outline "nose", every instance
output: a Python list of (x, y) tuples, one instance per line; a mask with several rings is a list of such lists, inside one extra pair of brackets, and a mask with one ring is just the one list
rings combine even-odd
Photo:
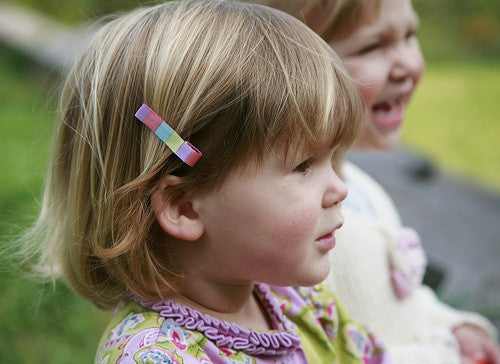
[(328, 178), (328, 181), (322, 201), (322, 208), (329, 208), (338, 204), (343, 201), (346, 197), (348, 192), (347, 188), (345, 184), (338, 176), (333, 169), (332, 169)]
[(398, 43), (393, 50), (393, 54), (394, 60), (390, 75), (391, 79), (396, 82), (406, 81), (409, 78), (416, 84), (420, 78), (424, 65), (424, 59), (417, 39), (412, 39), (408, 40), (405, 40)]

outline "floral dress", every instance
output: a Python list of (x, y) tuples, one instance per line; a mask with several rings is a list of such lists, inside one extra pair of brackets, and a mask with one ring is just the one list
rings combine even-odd
[(272, 287), (258, 282), (255, 286), (255, 292), (266, 310), (273, 328), (268, 331), (251, 330), (240, 325), (223, 321), (172, 301), (145, 302), (138, 299), (122, 302), (117, 306), (112, 319), (101, 339), (96, 357), (96, 363), (390, 363), (382, 346), (365, 327), (354, 322), (347, 318), (344, 311), (324, 284), (308, 288)]

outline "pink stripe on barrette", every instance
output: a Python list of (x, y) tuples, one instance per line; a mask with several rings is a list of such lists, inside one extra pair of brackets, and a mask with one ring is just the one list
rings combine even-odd
[(138, 119), (157, 135), (183, 162), (192, 167), (200, 158), (202, 154), (198, 149), (188, 142), (183, 140), (155, 111), (150, 108), (147, 104), (143, 103), (134, 116)]

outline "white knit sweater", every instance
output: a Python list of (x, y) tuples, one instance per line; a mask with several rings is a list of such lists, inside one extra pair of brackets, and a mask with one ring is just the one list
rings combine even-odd
[[(458, 345), (452, 333), (453, 328), (463, 323), (469, 323), (481, 327), (492, 336), (496, 336), (494, 327), (483, 317), (475, 313), (459, 311), (439, 301), (431, 289), (422, 284), (422, 274), (417, 269), (411, 270), (412, 264), (411, 259), (423, 259), (419, 251), (410, 249), (409, 260), (405, 262), (405, 256), (395, 252), (397, 238), (404, 229), (397, 211), (390, 198), (377, 182), (351, 163), (346, 162), (343, 167), (343, 172), (350, 194), (343, 207), (345, 223), (337, 234), (337, 244), (331, 255), (332, 270), (327, 280), (342, 301), (352, 317), (368, 325), (386, 345), (393, 358), (395, 363), (433, 363), (460, 363), (460, 359)], [(398, 267), (403, 271), (417, 272), (410, 279), (411, 292), (404, 298), (398, 298), (391, 282), (391, 271)]]

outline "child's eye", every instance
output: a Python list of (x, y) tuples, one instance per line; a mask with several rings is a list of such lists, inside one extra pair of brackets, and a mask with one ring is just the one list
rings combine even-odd
[(379, 43), (375, 43), (367, 46), (358, 51), (359, 56), (360, 55), (363, 55), (371, 52), (379, 48), (380, 44)]
[(294, 172), (305, 173), (310, 168), (314, 161), (312, 158), (310, 158), (297, 165), (293, 170)]
[(415, 30), (409, 30), (406, 35), (405, 38), (408, 40), (412, 38), (417, 36), (417, 31)]

